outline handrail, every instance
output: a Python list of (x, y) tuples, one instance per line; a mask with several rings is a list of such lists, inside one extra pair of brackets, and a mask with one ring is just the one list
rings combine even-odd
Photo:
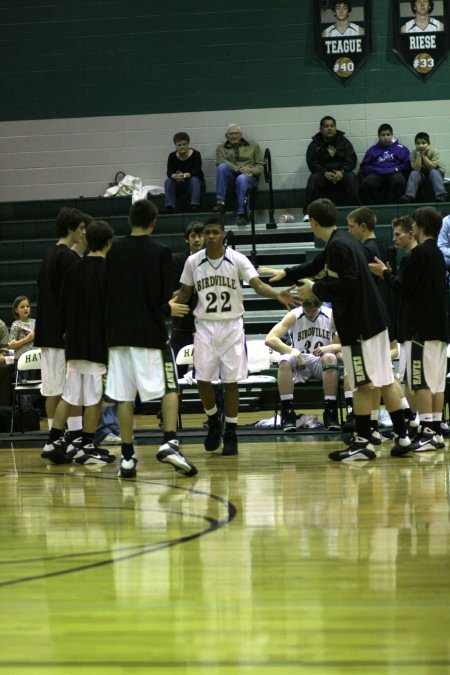
[(251, 226), (251, 260), (254, 265), (257, 266), (256, 239), (255, 223), (254, 204), (254, 200), (255, 188), (251, 187), (247, 190), (244, 201), (247, 213), (247, 217), (250, 222)]
[(269, 222), (266, 223), (266, 229), (276, 229), (277, 225), (274, 218), (274, 203), (273, 196), (272, 175), (271, 158), (271, 154), (269, 148), (266, 148), (264, 156), (264, 175), (266, 183), (268, 183), (269, 187)]

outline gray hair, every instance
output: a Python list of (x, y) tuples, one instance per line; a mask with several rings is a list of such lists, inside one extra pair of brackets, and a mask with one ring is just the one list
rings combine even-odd
[(235, 130), (241, 133), (242, 133), (241, 127), (237, 124), (236, 123), (233, 123), (229, 124), (226, 130), (226, 134), (228, 134), (231, 130)]

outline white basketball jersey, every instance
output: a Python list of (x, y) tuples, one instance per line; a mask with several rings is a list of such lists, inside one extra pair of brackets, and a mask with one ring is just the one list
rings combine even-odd
[(404, 33), (419, 33), (440, 32), (440, 28), (439, 21), (431, 16), (427, 25), (424, 29), (419, 27), (416, 23), (415, 19), (408, 20), (404, 26)]
[(294, 310), (297, 318), (292, 331), (293, 346), (302, 353), (308, 353), (312, 354), (316, 347), (327, 345), (331, 343), (334, 332), (331, 307), (322, 306), (318, 315), (314, 321), (309, 320), (305, 314), (302, 306)]
[(244, 312), (243, 295), (240, 280), (248, 282), (253, 278), (259, 276), (255, 268), (243, 254), (230, 248), (226, 248), (224, 256), (218, 259), (208, 259), (204, 249), (187, 258), (180, 281), (187, 286), (193, 286), (198, 298), (197, 304), (193, 312), (196, 318), (202, 320), (228, 320), (237, 318), (242, 316)]
[(342, 32), (339, 31), (334, 24), (328, 27), (323, 33), (323, 37), (328, 38), (350, 37), (359, 36), (359, 26), (354, 23), (350, 23), (344, 31)]

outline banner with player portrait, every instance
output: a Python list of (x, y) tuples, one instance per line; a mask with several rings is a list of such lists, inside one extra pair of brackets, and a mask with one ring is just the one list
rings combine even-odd
[(440, 63), (446, 58), (449, 47), (449, 30), (450, 26), (449, 15), (450, 0), (392, 0), (393, 49), (399, 56), (423, 81), (432, 74)]
[(343, 84), (347, 83), (357, 71), (369, 55), (371, 47), (371, 5), (370, 0), (345, 1), (321, 0), (313, 0), (316, 53), (318, 57), (336, 78)]

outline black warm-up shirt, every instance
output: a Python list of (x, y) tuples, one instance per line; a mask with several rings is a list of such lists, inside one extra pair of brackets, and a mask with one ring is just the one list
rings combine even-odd
[[(380, 277), (374, 276), (375, 283), (379, 291), (386, 308), (388, 320), (388, 329), (390, 341), (397, 338), (397, 309), (395, 295), (391, 288)], [(368, 263), (374, 262), (375, 256), (384, 263), (394, 267), (395, 263), (395, 253), (387, 248), (385, 244), (376, 238), (369, 238), (362, 243), (364, 251), (366, 255)]]
[[(404, 329), (404, 339), (409, 340), (414, 338), (422, 341), (433, 340), (448, 342), (447, 314), (446, 303), (446, 272), (444, 258), (435, 241), (430, 238), (414, 248), (403, 260), (399, 273), (397, 288), (401, 301), (401, 322)], [(395, 284), (395, 279), (390, 270), (385, 270), (384, 276), (391, 284)]]
[(38, 347), (53, 348), (64, 348), (65, 344), (63, 339), (64, 327), (64, 320), (62, 312), (62, 288), (68, 274), (78, 260), (78, 255), (64, 244), (55, 244), (48, 252), (43, 261), (37, 280), (38, 296), (34, 345)]
[(68, 275), (63, 291), (65, 324), (66, 359), (85, 360), (97, 363), (107, 364), (108, 358), (106, 343), (105, 312), (106, 296), (106, 279), (105, 258), (95, 256), (87, 256), (78, 260)]
[(331, 302), (335, 324), (342, 345), (351, 345), (362, 339), (368, 340), (387, 328), (387, 316), (385, 307), (372, 274), (369, 269), (366, 256), (360, 242), (347, 232), (335, 229), (322, 252), (311, 262), (286, 269), (286, 277), (289, 283), (294, 283), (302, 277), (314, 277), (323, 274), (314, 284), (313, 291), (320, 300)]
[(108, 347), (129, 346), (159, 349), (163, 349), (168, 339), (165, 320), (170, 314), (168, 302), (172, 298), (174, 287), (174, 276), (171, 250), (149, 236), (133, 236), (129, 235), (114, 242), (106, 258), (107, 282), (106, 322)]

